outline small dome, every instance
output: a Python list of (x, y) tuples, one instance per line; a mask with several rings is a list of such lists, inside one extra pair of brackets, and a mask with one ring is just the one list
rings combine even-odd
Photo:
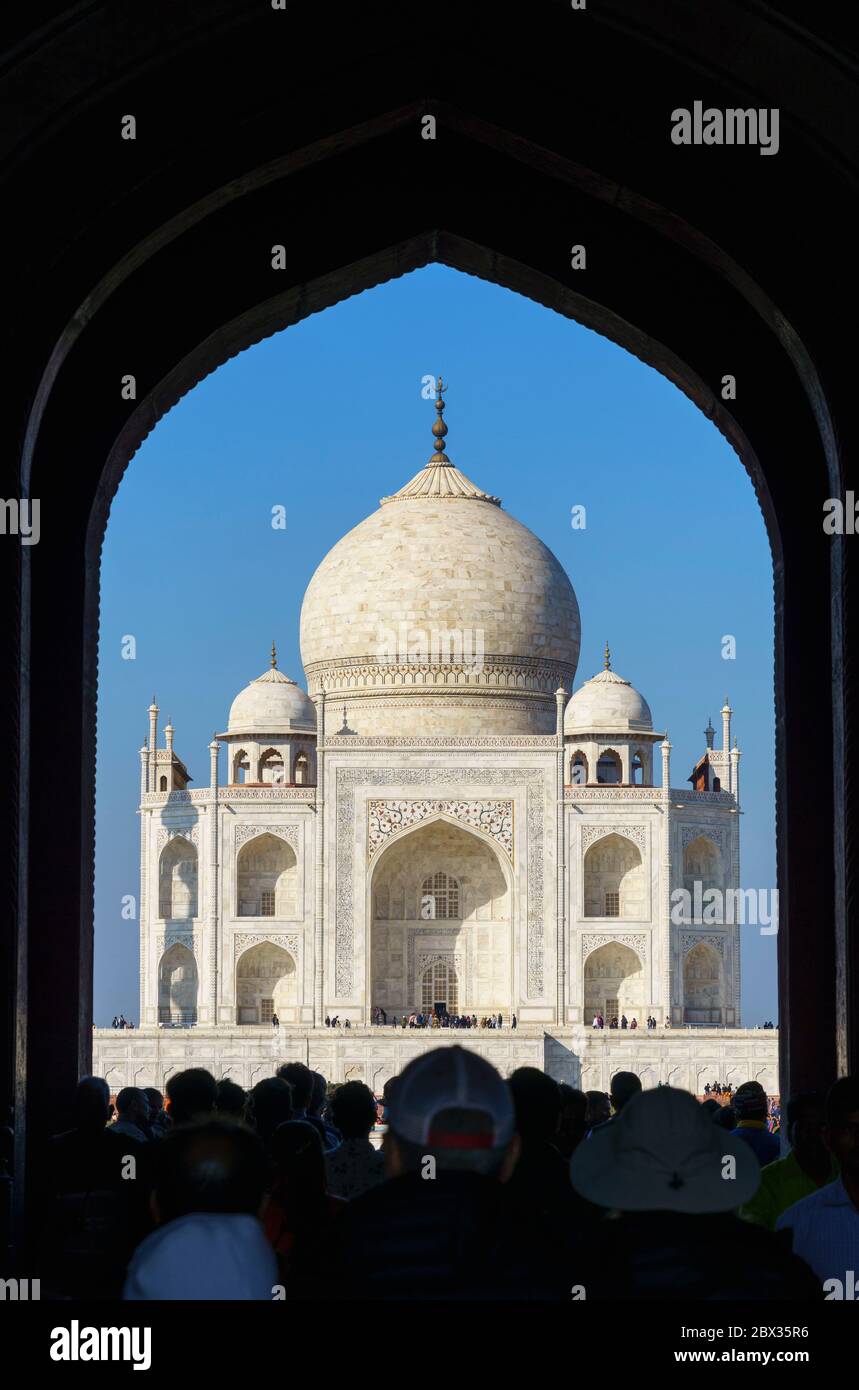
[(572, 696), (566, 707), (564, 721), (564, 733), (607, 732), (614, 733), (652, 731), (653, 725), (651, 712), (645, 699), (632, 685), (610, 669), (605, 669), (589, 680)]
[(250, 684), (237, 695), (231, 706), (227, 731), (228, 735), (269, 735), (287, 733), (293, 731), (307, 732), (316, 730), (316, 710), (308, 695), (293, 681), (273, 666)]

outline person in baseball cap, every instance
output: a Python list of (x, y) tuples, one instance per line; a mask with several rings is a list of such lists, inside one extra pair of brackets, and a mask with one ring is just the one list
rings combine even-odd
[(389, 1109), (389, 1129), (384, 1141), (388, 1175), (394, 1177), (426, 1167), (426, 1158), (432, 1157), (435, 1169), (467, 1171), (506, 1181), (514, 1169), (520, 1146), (515, 1129), (515, 1114), (510, 1089), (492, 1065), (476, 1053), (456, 1045), (434, 1048), (412, 1061), (404, 1070), (393, 1093)]
[(409, 1063), (388, 1093), (388, 1128), (383, 1142), (387, 1179), (351, 1201), (333, 1225), (324, 1261), (325, 1279), (297, 1296), (365, 1300), (439, 1299), (452, 1300), (569, 1300), (571, 1286), (579, 1281), (567, 1243), (539, 1222), (522, 1221), (507, 1201), (520, 1146), (510, 1088), (494, 1067), (472, 1050), (454, 1044), (433, 1046)]

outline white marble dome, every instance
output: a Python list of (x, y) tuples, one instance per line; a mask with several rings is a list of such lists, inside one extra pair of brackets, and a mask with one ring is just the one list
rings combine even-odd
[[(552, 733), (556, 724), (555, 688), (571, 682), (576, 669), (580, 639), (579, 609), (573, 587), (561, 564), (542, 541), (453, 466), (440, 448), (422, 471), (334, 546), (319, 565), (306, 591), (301, 614), (301, 654), (311, 692), (323, 686), (347, 702), (349, 728), (359, 735), (389, 733), (439, 734)], [(440, 410), (435, 432), (439, 444), (446, 430)]]
[(316, 730), (315, 706), (306, 693), (292, 680), (273, 665), (270, 669), (248, 684), (235, 698), (230, 709), (227, 733), (241, 735), (269, 735)]
[(585, 683), (573, 694), (566, 707), (564, 721), (564, 733), (605, 732), (615, 733), (653, 731), (652, 715), (646, 700), (630, 683), (611, 669), (604, 669)]

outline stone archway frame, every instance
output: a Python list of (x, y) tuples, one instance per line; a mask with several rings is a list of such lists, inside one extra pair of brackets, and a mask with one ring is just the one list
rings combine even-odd
[[(425, 930), (419, 928), (410, 933), (408, 948), (407, 987), (407, 997), (412, 1000), (414, 1005), (418, 1005), (417, 994), (419, 981), (426, 969), (437, 961), (441, 961), (452, 966), (457, 975), (458, 1011), (463, 1009), (471, 982), (468, 954), (465, 949), (454, 947), (450, 950), (434, 948), (418, 952), (419, 939)], [(452, 942), (456, 939), (455, 932), (450, 932)], [(427, 933), (427, 935), (443, 935), (444, 933)]]
[(686, 852), (689, 846), (699, 840), (708, 840), (718, 851), (718, 861), (723, 881), (723, 891), (732, 888), (735, 876), (735, 861), (736, 857), (734, 839), (728, 826), (724, 825), (681, 825), (680, 830), (680, 859), (679, 866), (682, 885), (686, 884)]
[[(158, 826), (155, 838), (155, 854), (152, 869), (154, 873), (154, 882), (145, 885), (145, 890), (151, 891), (156, 910), (154, 921), (168, 920), (160, 916), (160, 880), (162, 855), (167, 846), (177, 839), (184, 839), (194, 852), (196, 859), (197, 883), (197, 911), (193, 918), (175, 920), (199, 921), (202, 917), (200, 906), (202, 898), (203, 867), (200, 846), (199, 824), (196, 820), (193, 824), (187, 826), (165, 825)], [(141, 920), (143, 920), (143, 913), (141, 904)]]
[(234, 969), (238, 968), (241, 957), (248, 951), (259, 945), (270, 944), (280, 947), (293, 957), (298, 973), (300, 966), (300, 956), (302, 941), (301, 933), (277, 933), (245, 932), (240, 929), (235, 929), (233, 935), (233, 957)]
[(421, 798), (413, 800), (370, 800), (367, 804), (367, 848), (368, 862), (384, 849), (393, 836), (415, 829), (441, 816), (486, 834), (500, 846), (511, 863), (515, 864), (515, 837), (514, 833), (515, 803), (512, 799), (489, 798), (482, 800)]
[[(733, 828), (729, 825), (713, 825), (705, 823), (696, 826), (682, 826), (680, 840), (680, 867), (682, 882), (685, 887), (685, 852), (689, 845), (699, 838), (708, 839), (715, 844), (719, 852), (725, 892), (739, 888), (739, 860), (738, 827)], [(741, 996), (739, 933), (739, 924), (726, 924), (732, 957), (724, 950), (717, 937), (713, 937), (713, 943), (725, 958), (724, 968), (726, 979), (730, 968), (730, 992), (733, 1003), (729, 1005), (726, 999), (725, 1008), (730, 1008), (735, 1019), (739, 1016)]]
[[(548, 782), (553, 780), (554, 772), (541, 767), (408, 767), (380, 768), (368, 767), (336, 769), (336, 880), (334, 950), (335, 998), (348, 1000), (353, 994), (355, 917), (354, 884), (355, 852), (355, 787), (362, 786), (412, 785), (418, 787), (461, 785), (467, 788), (504, 785), (526, 788), (526, 840), (525, 863), (527, 874), (527, 975), (524, 993), (528, 999), (542, 999), (545, 987), (544, 938), (544, 838), (554, 828), (544, 823), (544, 797)], [(514, 891), (511, 909), (511, 930), (516, 941), (520, 922), (517, 897)], [(369, 897), (365, 893), (364, 906), (365, 921), (369, 921)], [(458, 826), (480, 836), (473, 827)], [(367, 874), (368, 893), (373, 874)]]
[(233, 929), (233, 947), (232, 984), (234, 1015), (238, 1020), (238, 971), (242, 957), (256, 946), (270, 944), (283, 949), (292, 959), (295, 967), (296, 985), (295, 1007), (300, 1010), (305, 1000), (305, 993), (303, 977), (303, 937), (301, 933), (286, 933), (278, 932), (268, 933), (256, 931), (251, 932)]
[(179, 826), (159, 826), (157, 831), (156, 840), (157, 851), (159, 858), (161, 853), (168, 842), (176, 838), (182, 838), (189, 842), (199, 853), (199, 826), (197, 822), (187, 827)]
[(304, 915), (304, 856), (302, 852), (302, 826), (298, 822), (272, 825), (253, 822), (237, 823), (234, 828), (231, 872), (232, 882), (230, 887), (232, 914), (236, 920), (241, 920), (238, 911), (238, 858), (242, 849), (256, 838), (267, 835), (278, 838), (288, 844), (295, 856), (297, 881), (296, 892), (296, 918), (275, 918), (276, 921), (301, 919)]
[[(697, 933), (690, 931), (681, 933), (679, 944), (680, 948), (680, 978), (683, 994), (683, 1011), (688, 1007), (686, 996), (686, 961), (693, 950), (700, 945), (706, 945), (715, 953), (718, 963), (719, 975), (718, 980), (721, 999), (720, 1008), (723, 1020), (727, 1015), (727, 1011), (731, 1006), (727, 997), (729, 961), (728, 948), (730, 939), (727, 933)], [(736, 1003), (734, 1009), (736, 1013)]]
[(685, 856), (685, 852), (689, 845), (698, 839), (709, 839), (716, 845), (724, 863), (730, 852), (729, 834), (727, 826), (701, 825), (696, 826), (686, 825), (681, 825), (681, 854)]
[(586, 1025), (589, 1021), (584, 1015), (584, 1005), (586, 985), (586, 967), (589, 957), (605, 945), (616, 944), (627, 947), (635, 953), (640, 962), (648, 994), (652, 994), (652, 970), (650, 956), (650, 944), (648, 932), (636, 933), (589, 932), (580, 934), (581, 952), (579, 970), (580, 974), (583, 1020)]
[(253, 822), (236, 824), (234, 830), (234, 849), (236, 853), (253, 839), (266, 834), (279, 838), (287, 842), (299, 859), (301, 827), (297, 822), (284, 825), (264, 825)]
[[(577, 917), (580, 923), (610, 919), (585, 916), (585, 890), (584, 883), (585, 859), (589, 850), (602, 839), (615, 835), (634, 844), (641, 856), (641, 866), (644, 876), (646, 907), (646, 919), (652, 921), (653, 907), (653, 892), (652, 877), (648, 870), (652, 847), (648, 823), (639, 822), (620, 824), (587, 824), (580, 827), (580, 844), (577, 858), (578, 870), (575, 876), (576, 880)], [(576, 858), (571, 854), (571, 868)]]
[[(450, 178), (464, 166), (485, 205), (490, 231), (485, 234), (476, 214), (481, 207), (458, 214), (461, 199), (448, 199), (442, 213), (429, 208), (421, 219), (407, 195), (412, 192), (400, 166), (387, 157), (383, 169), (389, 199), (367, 195), (354, 260), (373, 257), (365, 283), (375, 283), (414, 268), (415, 258), (406, 239), (419, 226), (425, 260), (450, 258), (462, 269), (504, 283), (563, 313), (579, 296), (565, 286), (558, 270), (557, 239), (547, 235), (545, 251), (533, 228), (564, 225), (561, 212), (582, 189), (612, 215), (617, 241), (605, 239), (612, 253), (601, 258), (610, 280), (587, 284), (589, 321), (599, 332), (616, 315), (624, 346), (663, 371), (666, 360), (680, 363), (680, 372), (672, 376), (735, 444), (741, 429), (751, 442), (741, 455), (758, 488), (775, 553), (777, 683), (784, 714), (776, 723), (776, 757), (783, 795), (779, 801), (778, 834), (779, 883), (791, 915), (779, 937), (785, 1088), (794, 1089), (830, 1072), (847, 1071), (848, 1044), (855, 1050), (856, 972), (849, 971), (851, 932), (847, 910), (855, 895), (854, 819), (848, 779), (833, 776), (833, 767), (847, 766), (853, 690), (849, 662), (845, 661), (848, 605), (844, 586), (851, 582), (845, 540), (831, 542), (832, 562), (807, 527), (792, 524), (803, 504), (779, 465), (792, 441), (809, 464), (801, 485), (818, 497), (839, 496), (843, 488), (839, 439), (847, 439), (847, 419), (840, 419), (842, 376), (834, 347), (828, 354), (825, 315), (831, 292), (819, 294), (820, 316), (816, 318), (806, 277), (794, 275), (796, 288), (785, 294), (784, 262), (767, 253), (773, 242), (755, 226), (754, 237), (725, 221), (719, 203), (706, 195), (707, 180), (687, 161), (690, 177), (680, 208), (672, 199), (677, 177), (662, 178), (660, 143), (649, 140), (634, 150), (638, 130), (617, 120), (601, 121), (597, 102), (585, 124), (593, 146), (570, 148), (565, 125), (549, 115), (567, 107), (550, 103), (555, 91), (540, 63), (536, 82), (524, 60), (518, 83), (505, 82), (497, 93), (490, 88), (495, 66), (487, 61), (475, 85), (476, 66), (468, 45), (486, 45), (486, 28), (466, 26), (437, 79), (432, 68), (412, 74), (409, 64), (420, 61), (410, 34), (404, 36), (402, 49), (379, 47), (373, 25), (341, 33), (340, 42), (352, 50), (348, 75), (359, 87), (344, 86), (346, 65), (334, 64), (337, 104), (330, 101), (321, 60), (331, 62), (326, 44), (319, 44), (320, 71), (311, 70), (307, 99), (319, 91), (325, 118), (301, 108), (306, 132), (295, 150), (265, 149), (268, 160), (254, 177), (261, 126), (250, 119), (231, 124), (228, 115), (212, 146), (223, 149), (223, 168), (191, 195), (208, 200), (187, 210), (176, 196), (175, 170), (183, 170), (178, 132), (164, 152), (169, 161), (166, 193), (158, 164), (138, 187), (147, 207), (147, 240), (134, 247), (128, 238), (83, 238), (73, 226), (71, 246), (85, 242), (81, 267), (65, 243), (49, 265), (34, 259), (40, 281), (39, 305), (54, 303), (54, 278), (62, 279), (56, 306), (85, 305), (62, 329), (56, 314), (30, 315), (14, 365), (11, 407), (20, 396), (37, 418), (29, 427), (10, 417), (11, 438), (24, 438), (24, 493), (39, 496), (40, 476), (61, 478), (61, 461), (69, 452), (69, 402), (81, 398), (81, 384), (102, 379), (104, 361), (112, 369), (121, 324), (132, 325), (143, 382), (124, 460), (177, 395), (167, 384), (167, 369), (181, 351), (187, 354), (178, 374), (181, 389), (233, 353), (273, 318), (261, 308), (255, 313), (245, 306), (265, 304), (265, 281), (221, 308), (221, 286), (206, 295), (184, 294), (169, 335), (163, 332), (165, 316), (153, 297), (153, 286), (172, 291), (177, 260), (188, 274), (198, 262), (201, 283), (216, 286), (217, 269), (226, 263), (224, 247), (240, 245), (235, 225), (221, 212), (224, 202), (252, 190), (258, 199), (262, 182), (276, 177), (270, 161), (278, 158), (298, 169), (327, 158), (330, 165), (323, 208), (336, 201), (340, 187), (374, 190), (373, 169), (355, 168), (354, 150), (370, 149), (377, 135), (387, 137), (396, 124), (417, 130), (430, 94), (431, 108), (455, 139), (438, 142)], [(24, 860), (16, 883), (26, 879), (27, 893), (21, 891), (18, 958), (27, 964), (27, 919), (48, 921), (52, 911), (62, 926), (50, 939), (50, 979), (68, 984), (66, 990), (43, 990), (45, 962), (37, 959), (19, 988), (20, 1012), (35, 1039), (50, 1033), (63, 1039), (63, 1056), (44, 1061), (45, 1048), (31, 1047), (28, 1063), (26, 1030), (18, 1028), (16, 1073), (30, 1089), (29, 1116), (36, 1133), (40, 1114), (54, 1111), (46, 1096), (60, 1103), (89, 1052), (92, 863), (93, 859), (91, 753), (82, 747), (86, 731), (94, 727), (98, 618), (91, 601), (87, 601), (81, 645), (77, 618), (53, 643), (45, 640), (54, 604), (54, 575), (37, 565), (22, 638), (22, 708), (29, 708), (31, 722), (30, 765), (22, 762), (23, 795), (10, 798), (10, 825), (20, 823), (22, 834), (8, 837)], [(789, 161), (789, 188), (801, 187), (804, 169), (820, 170), (824, 205), (838, 211), (849, 174), (839, 138), (839, 114), (845, 100), (830, 75), (842, 60), (836, 26), (833, 49), (819, 41), (813, 30), (801, 30), (765, 7), (758, 9), (747, 37), (757, 55), (784, 44), (794, 89), (833, 92), (833, 105), (813, 100), (791, 119), (791, 137), (776, 164)], [(655, 12), (644, 26), (632, 6), (613, 4), (603, 17), (624, 89), (629, 83), (634, 97), (626, 103), (626, 114), (640, 112), (636, 75), (665, 62), (678, 89), (687, 88), (703, 61), (726, 93), (735, 90), (737, 72), (749, 81), (758, 105), (766, 98), (758, 75), (766, 66), (741, 68), (730, 26), (715, 30), (676, 9), (667, 18)], [(11, 161), (17, 178), (23, 168), (36, 186), (51, 186), (51, 174), (68, 162), (68, 148), (78, 142), (82, 108), (96, 119), (99, 101), (117, 103), (129, 76), (154, 86), (164, 113), (171, 91), (169, 67), (174, 47), (168, 43), (140, 54), (136, 36), (129, 36), (125, 63), (116, 68), (116, 83), (99, 91), (87, 79), (88, 65), (79, 63), (80, 84), (75, 85), (67, 44), (86, 52), (92, 41), (85, 15), (57, 41), (53, 30), (41, 30), (39, 38), (55, 63), (64, 63), (63, 81), (55, 84), (57, 105), (49, 122), (51, 139), (31, 138), (32, 123), (25, 119), (20, 134), (22, 159)], [(59, 736), (68, 752), (70, 804), (83, 807), (84, 827), (82, 836), (70, 817), (58, 836), (65, 860), (59, 883), (42, 884), (42, 865), (28, 858), (27, 824), (47, 821), (55, 794), (50, 778), (42, 777), (41, 752), (59, 718)], [(297, 315), (311, 313), (355, 290), (355, 267), (343, 265), (342, 239), (332, 227), (333, 255), (315, 226), (292, 246), (290, 264)], [(236, 78), (242, 98), (251, 95), (250, 83), (264, 95), (271, 85), (259, 79), (258, 63), (279, 52), (270, 45), (240, 49), (244, 34), (220, 15), (216, 22), (180, 32), (195, 60), (182, 67), (182, 102), (187, 103), (187, 81), (213, 70), (209, 46), (227, 43), (237, 62)], [(503, 151), (508, 157), (502, 191), (505, 204), (528, 205), (524, 171), (539, 170), (542, 217), (528, 224), (528, 235), (519, 240), (491, 200), (494, 184), (489, 158)], [(79, 511), (86, 512), (89, 460), (101, 460), (114, 420), (102, 404), (87, 420), (85, 441), (74, 437), (71, 450), (83, 463), (73, 482)], [(802, 731), (804, 712), (820, 701), (822, 767), (816, 788), (787, 755)], [(77, 614), (80, 583), (75, 570), (80, 543), (74, 508), (69, 507), (67, 524), (52, 542), (58, 571), (67, 575), (69, 611)], [(756, 381), (756, 391), (743, 393), (729, 415), (711, 382), (728, 356), (734, 369)], [(645, 304), (621, 275), (623, 266), (639, 267), (644, 254), (658, 264), (655, 274), (637, 279), (661, 287)], [(79, 670), (83, 644), (83, 681), (70, 681), (64, 709), (39, 692), (51, 691), (49, 662), (71, 672)], [(679, 278), (679, 291), (666, 299), (659, 251), (669, 241), (677, 248), (669, 263)], [(808, 836), (818, 836), (835, 853), (835, 862), (807, 863)], [(816, 912), (823, 922), (813, 961), (808, 958), (802, 925)], [(625, 228), (643, 224), (646, 235), (630, 239), (640, 254), (620, 255), (620, 223)], [(122, 206), (118, 191), (103, 177), (97, 159), (91, 168), (92, 188), (110, 186), (111, 213)], [(198, 224), (209, 261), (194, 246), (170, 244)], [(20, 44), (14, 58), (41, 64), (45, 59), (35, 41)], [(226, 317), (246, 311), (247, 337), (222, 330)], [(107, 473), (100, 484), (102, 498), (96, 511), (107, 509), (117, 476)], [(844, 236), (836, 220), (831, 264), (840, 271)], [(487, 243), (468, 257), (457, 245), (464, 233)], [(638, 175), (634, 186), (623, 178), (622, 165), (628, 146)], [(81, 196), (80, 216), (99, 226), (99, 209)], [(89, 560), (85, 586), (97, 593), (98, 556)], [(769, 497), (753, 448), (762, 453), (775, 496)], [(22, 271), (19, 309), (32, 302), (28, 275)], [(36, 390), (30, 387), (31, 363), (48, 365)], [(249, 161), (232, 145), (244, 134), (254, 153)], [(384, 238), (370, 225), (380, 204), (385, 215)], [(563, 201), (550, 201), (548, 185), (552, 175), (561, 186)], [(622, 168), (617, 184), (595, 170)], [(237, 257), (246, 266), (260, 262), (265, 276), (265, 258)], [(584, 209), (576, 208), (577, 235), (588, 242), (588, 234), (578, 232)], [(702, 303), (712, 317), (698, 331)], [(142, 272), (159, 255), (154, 274), (147, 280)], [(332, 128), (344, 134), (338, 139), (331, 129), (341, 108), (347, 115)], [(37, 111), (36, 131), (43, 134), (44, 112)], [(406, 62), (390, 63), (390, 52), (402, 52)], [(35, 487), (30, 487), (29, 470), (35, 453)], [(162, 351), (152, 351), (158, 333), (166, 342)], [(411, 139), (405, 143), (412, 168), (415, 164)], [(123, 225), (134, 226), (133, 202)], [(89, 23), (100, 23), (100, 11), (91, 9)], [(457, 152), (468, 139), (467, 164)], [(268, 223), (259, 215), (254, 226), (268, 231)], [(588, 31), (598, 38), (600, 25), (588, 25)], [(469, 187), (464, 180), (458, 186), (467, 199)], [(194, 158), (199, 161), (199, 141), (193, 141)], [(810, 408), (814, 431), (805, 426)], [(110, 294), (118, 301), (111, 318)], [(368, 63), (378, 80), (368, 81)], [(285, 193), (276, 189), (281, 210)], [(218, 180), (233, 180), (221, 191)], [(427, 180), (419, 168), (422, 193)], [(301, 255), (307, 242), (313, 256)], [(702, 273), (687, 276), (687, 266)], [(249, 244), (261, 245), (259, 234)]]
[(581, 933), (581, 961), (583, 970), (590, 955), (605, 945), (614, 944), (625, 946), (634, 951), (644, 968), (649, 964), (649, 934), (645, 932), (617, 933), (612, 932), (598, 933)]
[(203, 992), (202, 930), (188, 932), (164, 931), (156, 933), (156, 956), (154, 977), (156, 1018), (160, 1022), (162, 980), (162, 965), (168, 953), (177, 946), (181, 946), (191, 958), (196, 975), (196, 986), (194, 1012), (199, 1016), (200, 1002)]
[[(497, 863), (504, 878), (510, 901), (508, 929), (510, 944), (510, 1007), (514, 1009), (515, 989), (517, 974), (516, 925), (519, 920), (516, 897), (516, 877), (511, 859), (501, 849), (495, 837), (485, 830), (447, 811), (437, 810), (427, 816), (390, 833), (377, 855), (371, 860), (366, 879), (366, 920), (368, 924), (368, 938), (365, 956), (365, 999), (370, 1002), (372, 991), (372, 933), (374, 921), (372, 910), (374, 880), (379, 866), (390, 849), (403, 840), (436, 823), (444, 822), (484, 843)], [(416, 989), (416, 947), (419, 938), (451, 936), (452, 940), (462, 934), (462, 927), (445, 926), (445, 918), (423, 926), (417, 925), (408, 931), (405, 983), (408, 998), (414, 998)], [(464, 999), (471, 987), (472, 973), (467, 949), (463, 948), (453, 953), (461, 993)]]
[[(204, 970), (203, 953), (204, 927), (200, 926), (186, 929), (177, 924), (155, 932), (148, 940), (145, 947), (146, 957), (143, 978), (146, 991), (146, 1005), (155, 1010), (155, 1022), (159, 1006), (161, 962), (167, 951), (177, 944), (185, 946), (192, 953), (198, 973), (198, 1001), (202, 994), (202, 983)], [(150, 953), (154, 941), (154, 962)]]
[(199, 927), (195, 929), (183, 930), (179, 928), (170, 928), (155, 932), (155, 942), (157, 961), (158, 966), (163, 955), (175, 945), (183, 945), (192, 952), (200, 968), (203, 929)]

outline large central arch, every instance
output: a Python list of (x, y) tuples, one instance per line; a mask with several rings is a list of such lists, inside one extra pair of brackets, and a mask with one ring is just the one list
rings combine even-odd
[[(379, 1006), (392, 1016), (444, 1001), (450, 1012), (501, 1012), (507, 1019), (518, 1003), (515, 998), (517, 909), (511, 865), (489, 835), (441, 813), (393, 836), (374, 861), (368, 878), (367, 919), (369, 974), (366, 995), (369, 1007)], [(432, 983), (445, 987), (445, 995), (428, 1001), (427, 987)]]

